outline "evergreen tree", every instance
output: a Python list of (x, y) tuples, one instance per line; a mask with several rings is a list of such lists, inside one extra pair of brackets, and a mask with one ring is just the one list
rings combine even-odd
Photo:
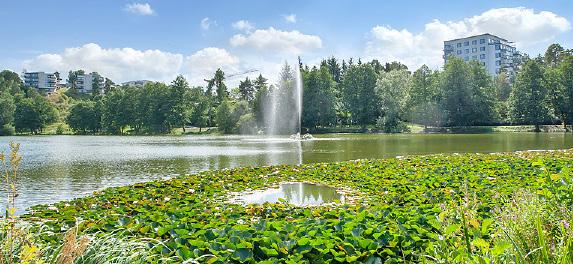
[(254, 99), (255, 91), (255, 86), (247, 76), (244, 81), (241, 81), (238, 88), (241, 96), (241, 99), (250, 102)]

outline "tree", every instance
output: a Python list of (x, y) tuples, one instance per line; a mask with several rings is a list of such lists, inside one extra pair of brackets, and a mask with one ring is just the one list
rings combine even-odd
[(557, 67), (548, 69), (546, 75), (548, 86), (552, 88), (549, 92), (550, 94), (552, 105), (555, 113), (562, 123), (566, 131), (568, 131), (567, 125), (573, 123), (573, 55), (567, 55), (562, 58)]
[(380, 104), (383, 119), (380, 120), (381, 125), (384, 132), (402, 132), (407, 127), (403, 124), (406, 104), (408, 101), (408, 97), (412, 84), (412, 79), (410, 73), (403, 69), (386, 72), (382, 72), (378, 78), (376, 91)]
[(412, 87), (410, 91), (406, 108), (408, 111), (407, 117), (411, 122), (424, 125), (425, 129), (428, 126), (439, 126), (442, 120), (442, 113), (438, 105), (438, 89), (439, 72), (432, 72), (425, 64), (413, 73), (412, 78)]
[(71, 96), (72, 95), (78, 95), (77, 86), (78, 76), (85, 75), (85, 74), (84, 70), (77, 70), (75, 71), (69, 71), (68, 76), (67, 82), (70, 89)]
[(562, 59), (563, 56), (565, 52), (564, 48), (560, 45), (555, 43), (556, 44), (551, 44), (547, 49), (544, 55), (544, 64), (550, 67), (556, 67)]
[(472, 105), (471, 109), (468, 109), (470, 112), (471, 125), (484, 125), (494, 123), (499, 119), (496, 110), (496, 100), (495, 89), (492, 78), (483, 65), (476, 61), (471, 61), (468, 65), (469, 75), (470, 79), (469, 88), (471, 92), (471, 101)]
[(209, 102), (207, 96), (205, 96), (201, 87), (195, 87), (191, 89), (189, 95), (191, 104), (193, 105), (190, 117), (190, 121), (193, 126), (199, 127), (199, 132), (201, 132), (202, 128), (206, 126), (208, 120), (207, 115), (207, 111), (209, 106)]
[(14, 115), (16, 108), (13, 97), (10, 93), (0, 90), (0, 135), (10, 134), (8, 132), (14, 119)]
[(350, 65), (344, 75), (342, 85), (343, 101), (350, 114), (351, 114), (352, 122), (359, 125), (363, 128), (370, 124), (374, 123), (378, 116), (379, 110), (377, 99), (375, 91), (376, 85), (376, 74), (372, 67), (368, 64), (364, 64), (360, 65)]
[(101, 94), (103, 86), (103, 84), (100, 78), (101, 78), (99, 74), (97, 72), (93, 72), (92, 75), (93, 75), (92, 86), (92, 95), (96, 96)]
[(115, 86), (115, 84), (111, 79), (107, 78), (105, 78), (103, 89), (104, 93), (106, 93), (106, 94), (112, 90)]
[(138, 88), (124, 86), (120, 89), (113, 90), (104, 97), (102, 107), (102, 126), (105, 131), (111, 134), (123, 134), (124, 128), (131, 125), (133, 129), (138, 130), (141, 123), (140, 118), (135, 113), (142, 113), (136, 107), (140, 99), (138, 95)]
[(446, 124), (452, 126), (465, 126), (471, 124), (471, 111), (467, 111), (473, 108), (471, 96), (472, 92), (469, 87), (470, 79), (468, 67), (466, 63), (461, 59), (456, 57), (450, 56), (444, 67), (440, 87), (441, 104), (445, 111), (446, 119)]
[(96, 133), (100, 131), (101, 127), (101, 112), (98, 108), (98, 104), (93, 101), (81, 101), (76, 104), (72, 106), (66, 120), (67, 123), (73, 131), (78, 132), (85, 134), (89, 132)]
[(189, 85), (186, 79), (180, 74), (171, 84), (170, 89), (169, 101), (169, 105), (170, 111), (167, 118), (168, 125), (171, 129), (171, 127), (182, 127), (185, 133), (185, 126), (188, 121), (190, 113), (189, 112), (189, 99), (188, 95), (189, 89)]
[(213, 78), (209, 80), (206, 81), (208, 82), (207, 89), (207, 93), (208, 95), (212, 95), (212, 88), (214, 87), (216, 88), (215, 93), (216, 91), (216, 101), (217, 105), (227, 99), (228, 95), (227, 87), (226, 86), (224, 82), (225, 78), (224, 73), (220, 68), (218, 69), (217, 69)]
[(233, 132), (235, 127), (236, 123), (232, 115), (233, 111), (231, 104), (228, 100), (224, 100), (217, 108), (216, 113), (216, 120), (219, 131), (220, 131), (225, 134), (229, 134)]
[(302, 122), (305, 127), (315, 128), (318, 126), (329, 126), (334, 125), (336, 121), (335, 102), (335, 90), (336, 82), (332, 79), (331, 70), (327, 64), (324, 64), (319, 70), (315, 67), (308, 72), (304, 72), (303, 76), (304, 80), (304, 86)]
[(255, 86), (247, 76), (244, 81), (241, 81), (238, 88), (240, 93), (241, 99), (250, 102), (254, 99), (255, 90)]
[(14, 116), (14, 125), (17, 132), (21, 132), (28, 131), (34, 134), (41, 133), (46, 126), (56, 121), (58, 115), (57, 111), (53, 105), (43, 97), (37, 94), (33, 94), (32, 96), (25, 98), (19, 98), (16, 102), (16, 108)]
[(509, 121), (509, 99), (511, 92), (512, 87), (509, 76), (505, 72), (501, 72), (494, 78), (494, 83), (496, 98), (498, 106), (497, 105), (498, 110), (497, 111), (500, 117), (501, 121), (505, 123)]
[(522, 70), (518, 74), (514, 87), (510, 96), (511, 116), (514, 123), (525, 124), (531, 124), (535, 125), (535, 131), (540, 132), (540, 125), (550, 119), (550, 111), (548, 99), (549, 99), (547, 88), (545, 85), (544, 72), (542, 67), (538, 61), (534, 60), (529, 60), (524, 63)]
[(9, 93), (12, 95), (14, 95), (21, 92), (23, 85), (23, 83), (18, 74), (9, 70), (3, 70), (0, 74), (0, 92), (5, 93)]

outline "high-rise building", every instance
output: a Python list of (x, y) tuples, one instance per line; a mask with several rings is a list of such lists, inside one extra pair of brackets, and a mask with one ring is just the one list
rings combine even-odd
[(28, 72), (24, 70), (22, 75), (25, 85), (36, 89), (41, 92), (51, 93), (55, 91), (58, 87), (60, 79), (59, 77), (59, 73), (55, 72), (56, 73), (36, 72)]
[(495, 76), (501, 72), (505, 72), (510, 76), (514, 76), (521, 61), (521, 56), (513, 45), (513, 43), (503, 38), (490, 34), (483, 34), (464, 38), (463, 38), (444, 41), (444, 59), (446, 63), (449, 56), (455, 56), (467, 61), (475, 60), (481, 63), (491, 75)]
[(77, 78), (75, 85), (79, 93), (92, 93), (95, 87), (94, 86), (97, 81), (97, 85), (99, 85), (100, 92), (103, 91), (103, 88), (105, 80), (103, 77), (96, 72), (93, 72), (88, 74), (78, 75)]

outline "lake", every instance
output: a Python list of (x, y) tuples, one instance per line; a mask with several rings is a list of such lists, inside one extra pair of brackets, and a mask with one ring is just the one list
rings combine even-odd
[[(485, 153), (506, 151), (556, 149), (573, 148), (573, 134), (555, 133), (493, 133), (489, 134), (337, 134), (317, 135), (313, 141), (295, 141), (285, 138), (267, 138), (251, 136), (36, 136), (0, 137), (0, 149), (8, 152), (8, 142), (12, 141), (20, 143), (23, 162), (18, 183), (19, 195), (16, 203), (21, 212), (32, 205), (52, 203), (87, 195), (104, 188), (166, 178), (199, 171), (246, 166), (257, 166), (281, 164), (293, 164), (349, 160), (368, 158), (383, 158), (415, 154), (480, 152)], [(0, 194), (4, 197), (3, 189)]]

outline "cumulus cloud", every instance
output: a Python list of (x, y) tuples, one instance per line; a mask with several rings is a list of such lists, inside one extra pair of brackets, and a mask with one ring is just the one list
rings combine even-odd
[(23, 67), (29, 70), (50, 71), (55, 71), (66, 72), (70, 70), (83, 69), (89, 72), (96, 71), (105, 76), (117, 82), (145, 79), (161, 81), (165, 81), (172, 80), (178, 73), (183, 62), (183, 55), (156, 50), (138, 50), (131, 48), (117, 48), (107, 49), (100, 47), (98, 44), (90, 43), (80, 47), (66, 48), (62, 53), (42, 54), (29, 61), (25, 61)]
[(292, 14), (288, 15), (284, 15), (283, 17), (286, 22), (291, 23), (296, 23), (297, 21), (296, 14)]
[(200, 25), (203, 30), (208, 30), (212, 24), (216, 24), (216, 22), (212, 21), (207, 17), (206, 17), (201, 20)]
[(252, 48), (260, 51), (285, 53), (290, 54), (299, 54), (315, 50), (322, 48), (322, 41), (320, 37), (315, 35), (307, 35), (295, 30), (293, 31), (286, 31), (278, 30), (272, 27), (265, 29), (258, 29), (251, 33), (245, 35), (241, 34), (234, 35), (230, 40), (230, 44), (235, 47), (239, 47), (242, 46)]
[(489, 10), (481, 14), (458, 21), (442, 22), (438, 20), (434, 20), (426, 24), (423, 31), (418, 33), (413, 33), (405, 29), (396, 29), (387, 25), (375, 26), (370, 30), (370, 40), (366, 43), (365, 54), (367, 58), (376, 58), (386, 61), (398, 60), (415, 69), (423, 64), (435, 67), (441, 66), (443, 62), (442, 55), (443, 41), (477, 34), (490, 33), (514, 41), (518, 49), (524, 49), (540, 43), (546, 43), (558, 35), (571, 29), (571, 24), (567, 19), (551, 12), (546, 11), (536, 12), (532, 9), (518, 7), (516, 8), (502, 8)]
[(233, 23), (232, 22), (232, 27), (237, 30), (247, 32), (247, 33), (254, 29), (254, 25), (248, 21), (244, 20), (240, 20)]
[(152, 15), (155, 13), (154, 11), (148, 3), (131, 3), (133, 4), (128, 4), (125, 6), (125, 10), (129, 12), (141, 15)]
[(205, 85), (204, 79), (211, 78), (215, 71), (220, 68), (228, 74), (233, 73), (238, 71), (240, 67), (238, 58), (230, 53), (225, 49), (213, 47), (209, 47), (200, 50), (189, 56), (185, 60), (183, 72), (185, 72), (191, 84), (198, 85)]

